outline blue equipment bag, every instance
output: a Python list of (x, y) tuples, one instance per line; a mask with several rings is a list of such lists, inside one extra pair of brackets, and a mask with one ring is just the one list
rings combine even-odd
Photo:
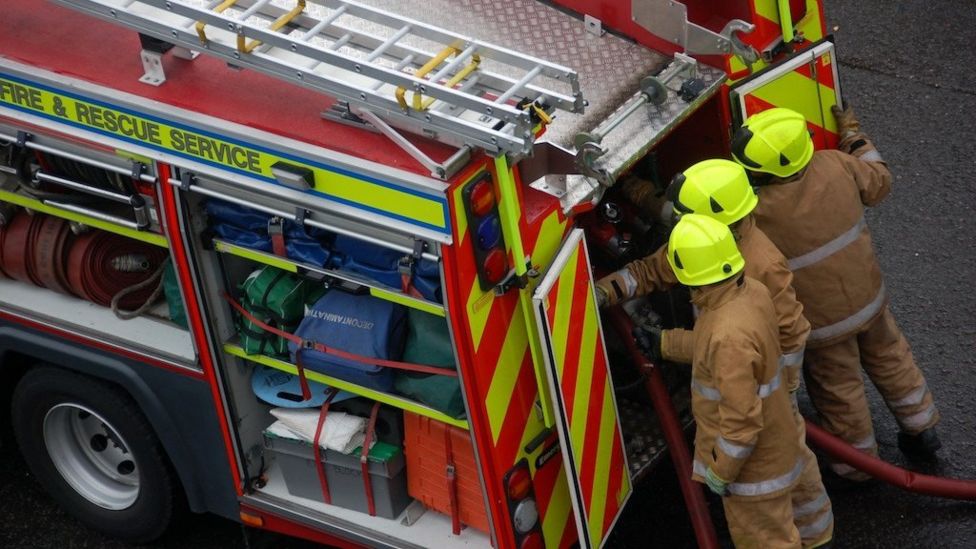
[[(388, 248), (343, 235), (336, 235), (333, 247), (334, 252), (330, 266), (357, 273), (389, 287), (400, 289), (402, 285), (402, 276), (399, 270), (399, 262), (407, 254)], [(440, 272), (437, 263), (422, 259), (415, 265), (412, 281), (415, 288), (428, 300), (440, 302)]]
[[(368, 357), (397, 361), (402, 358), (406, 329), (406, 312), (402, 306), (367, 295), (355, 295), (335, 290), (328, 292), (313, 305), (306, 309), (306, 315), (294, 334), (303, 339), (319, 343), (344, 351)], [(393, 390), (395, 370), (386, 367), (362, 363), (309, 349), (299, 349), (295, 343), (288, 342), (293, 363), (299, 360), (295, 353), (301, 352), (301, 363), (304, 368), (366, 387), (382, 391)]]
[[(237, 245), (260, 251), (271, 252), (273, 248), (272, 240), (268, 232), (268, 227), (272, 216), (263, 212), (228, 202), (212, 199), (206, 202), (206, 209), (213, 232), (223, 239)], [(306, 228), (291, 221), (283, 222), (284, 238), (288, 257), (294, 260), (323, 267), (328, 261), (330, 256), (329, 248), (332, 238), (332, 233), (316, 228)]]

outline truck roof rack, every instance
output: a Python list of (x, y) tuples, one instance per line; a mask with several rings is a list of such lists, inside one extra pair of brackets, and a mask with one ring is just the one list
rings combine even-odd
[[(555, 109), (581, 113), (585, 105), (575, 70), (349, 0), (290, 0), (294, 6), (286, 9), (269, 0), (210, 0), (203, 2), (188, 0), (55, 0), (59, 4), (122, 25), (166, 43), (155, 59), (161, 82), (165, 80), (158, 58), (172, 43), (186, 53), (198, 51), (224, 59), (232, 66), (251, 69), (324, 93), (350, 105), (353, 114), (365, 111), (400, 129), (420, 134), (458, 147), (477, 146), (491, 153), (527, 153), (531, 150), (540, 118), (546, 121)], [(152, 60), (153, 51), (143, 51), (144, 64)]]

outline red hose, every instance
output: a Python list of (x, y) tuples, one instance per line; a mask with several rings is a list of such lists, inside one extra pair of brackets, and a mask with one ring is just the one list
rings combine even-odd
[(917, 473), (890, 464), (878, 458), (862, 452), (807, 420), (807, 441), (822, 450), (830, 456), (891, 485), (916, 493), (958, 500), (976, 501), (976, 481), (952, 479)]
[[(124, 289), (144, 281), (154, 273), (167, 256), (165, 249), (104, 231), (93, 230), (74, 240), (69, 252), (68, 279), (72, 291), (77, 295), (94, 303), (104, 306), (110, 306), (113, 297)], [(133, 271), (119, 270), (113, 266), (113, 260), (126, 256), (144, 256), (149, 264), (148, 268)], [(119, 306), (124, 309), (132, 309), (141, 306), (154, 290), (151, 286), (129, 294), (119, 301)]]
[(612, 321), (634, 362), (645, 376), (645, 387), (648, 392), (671, 455), (681, 489), (699, 548), (704, 549), (717, 549), (719, 545), (709, 511), (700, 485), (692, 480), (692, 459), (685, 439), (683, 430), (659, 369), (649, 362), (637, 346), (632, 336), (632, 322), (622, 309), (615, 307), (610, 313)]

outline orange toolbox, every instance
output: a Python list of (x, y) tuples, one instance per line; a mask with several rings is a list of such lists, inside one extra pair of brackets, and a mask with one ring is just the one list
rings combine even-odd
[[(488, 519), (471, 441), (466, 431), (429, 418), (404, 411), (404, 441), (409, 495), (431, 509), (452, 516), (452, 483), (456, 490), (457, 514), (461, 523), (488, 533)], [(455, 479), (453, 483), (449, 480), (448, 465), (448, 450), (454, 463)]]

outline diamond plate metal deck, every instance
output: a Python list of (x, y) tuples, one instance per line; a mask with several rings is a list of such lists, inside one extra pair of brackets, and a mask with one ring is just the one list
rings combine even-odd
[(542, 138), (571, 150), (573, 137), (579, 132), (591, 130), (612, 113), (636, 91), (642, 77), (656, 72), (670, 61), (669, 57), (609, 33), (599, 36), (587, 32), (583, 21), (535, 0), (507, 0), (503, 2), (492, 0), (359, 0), (365, 4), (380, 8), (478, 38), (508, 48), (570, 67), (578, 71), (582, 94), (589, 103), (584, 114), (559, 113)]

